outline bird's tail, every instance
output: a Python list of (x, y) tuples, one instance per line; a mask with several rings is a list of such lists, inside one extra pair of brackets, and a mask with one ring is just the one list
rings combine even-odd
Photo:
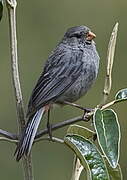
[(29, 154), (34, 140), (38, 127), (40, 123), (41, 118), (45, 111), (45, 108), (44, 107), (42, 108), (36, 112), (34, 116), (32, 117), (32, 121), (31, 119), (29, 120), (28, 121), (25, 127), (20, 140), (15, 152), (17, 162), (18, 161), (19, 161), (25, 153), (25, 155), (28, 155)]

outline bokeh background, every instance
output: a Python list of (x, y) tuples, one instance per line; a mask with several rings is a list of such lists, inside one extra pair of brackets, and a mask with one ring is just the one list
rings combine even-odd
[[(126, 19), (127, 15), (127, 2), (124, 0), (119, 1), (113, 0), (106, 0), (108, 1), (100, 0), (89, 1), (83, 0), (62, 0), (64, 1), (56, 0), (40, 0), (36, 1), (18, 1), (17, 14), (18, 47), (19, 65), (21, 84), (26, 108), (31, 91), (43, 67), (45, 61), (50, 53), (59, 41), (68, 27), (85, 24), (90, 27), (97, 35), (96, 42), (101, 59), (100, 64), (100, 70), (98, 78), (94, 86), (85, 97), (78, 101), (78, 103), (88, 107), (93, 107), (99, 103), (102, 97), (102, 93), (106, 66), (106, 59), (107, 47), (111, 31), (114, 25), (118, 20), (119, 24), (119, 28), (113, 73), (113, 84), (111, 93), (109, 99), (109, 101), (114, 98), (115, 93), (120, 89), (127, 87), (127, 23)], [(13, 91), (11, 76), (9, 44), (8, 27), (8, 20), (6, 8), (4, 6), (4, 15), (0, 24), (0, 128), (13, 132), (17, 132), (17, 124), (15, 106), (15, 101)], [(46, 142), (39, 142), (33, 149), (33, 159), (35, 179), (56, 180), (58, 179), (63, 180), (69, 180), (71, 176), (73, 153), (69, 148), (59, 144)], [(23, 179), (21, 164), (16, 162), (13, 156), (15, 145), (5, 142), (0, 142), (0, 179), (8, 180), (7, 179), (19, 180)], [(127, 117), (126, 102), (116, 105), (112, 108), (118, 113), (118, 115), (122, 133), (121, 150), (120, 162), (124, 176), (124, 179), (127, 179), (127, 125)], [(71, 107), (66, 107), (62, 108), (57, 108), (52, 111), (52, 122), (61, 121), (83, 114), (82, 112)], [(67, 127), (52, 133), (56, 136), (61, 137), (65, 135)], [(41, 123), (41, 128), (44, 128), (45, 123)]]

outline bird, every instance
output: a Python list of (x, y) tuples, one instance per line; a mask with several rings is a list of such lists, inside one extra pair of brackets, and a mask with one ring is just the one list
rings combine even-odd
[[(79, 26), (71, 27), (65, 33), (63, 37), (46, 61), (42, 72), (32, 92), (28, 105), (28, 109), (26, 114), (27, 122), (21, 135), (19, 139), (19, 142), (15, 151), (16, 159), (18, 161), (25, 155), (29, 155), (41, 120), (45, 112), (49, 111), (53, 104), (57, 104), (62, 105), (67, 104), (67, 102), (71, 104), (87, 93), (97, 77), (98, 72), (99, 68), (99, 64), (100, 58), (96, 49), (96, 45), (93, 39), (97, 36), (91, 31), (91, 29), (84, 25)], [(49, 125), (49, 121), (47, 124)]]

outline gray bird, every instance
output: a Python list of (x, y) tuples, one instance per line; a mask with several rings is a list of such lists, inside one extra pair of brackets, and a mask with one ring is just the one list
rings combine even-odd
[(23, 132), (22, 133), (20, 140), (15, 152), (16, 156), (16, 160), (19, 161), (24, 154), (27, 155), (29, 154), (41, 119), (44, 113), (47, 112), (54, 103), (59, 104), (66, 104), (65, 101), (70, 103), (74, 102), (80, 98), (81, 96), (85, 95), (88, 90), (96, 79), (98, 73), (99, 63), (99, 59), (100, 59), (96, 50), (95, 41), (94, 43), (93, 38), (95, 38), (95, 34), (91, 32), (89, 28), (85, 26), (78, 26), (74, 27), (68, 29), (60, 43), (59, 43), (55, 49), (51, 54), (46, 62), (43, 72), (38, 80), (36, 85), (32, 92), (32, 94), (29, 101), (27, 115), (28, 120)]

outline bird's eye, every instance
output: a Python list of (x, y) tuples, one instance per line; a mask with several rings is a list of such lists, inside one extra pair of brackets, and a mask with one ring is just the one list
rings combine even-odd
[(75, 35), (77, 38), (81, 38), (81, 34), (75, 34)]
[(82, 38), (81, 37), (82, 35), (78, 33), (76, 33), (71, 36), (70, 37)]
[(74, 35), (76, 36), (74, 37), (81, 38), (82, 35), (78, 33)]

